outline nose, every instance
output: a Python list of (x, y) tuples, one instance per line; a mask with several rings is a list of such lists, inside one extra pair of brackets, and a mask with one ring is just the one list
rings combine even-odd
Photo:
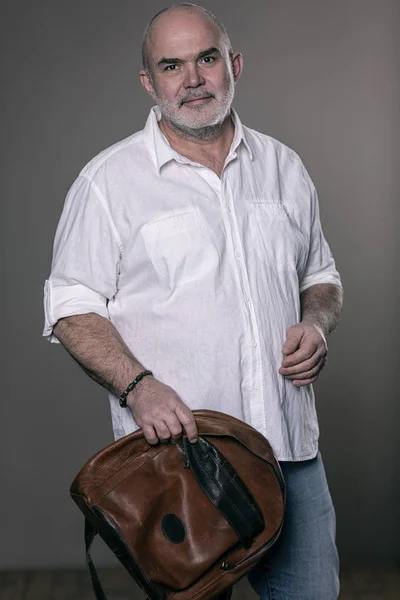
[(185, 80), (184, 84), (186, 88), (195, 88), (205, 83), (204, 79), (200, 74), (198, 65), (191, 63), (187, 63), (186, 68)]

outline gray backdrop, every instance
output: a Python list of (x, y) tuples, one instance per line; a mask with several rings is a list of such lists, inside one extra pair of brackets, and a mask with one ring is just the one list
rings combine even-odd
[[(225, 21), (235, 49), (244, 52), (245, 70), (237, 89), (235, 105), (246, 124), (280, 139), (300, 153), (319, 191), (323, 228), (336, 258), (345, 288), (345, 309), (340, 327), (330, 338), (329, 364), (316, 388), (322, 436), (321, 445), (337, 511), (339, 548), (343, 558), (392, 558), (399, 553), (399, 395), (398, 389), (399, 281), (397, 233), (400, 223), (399, 198), (399, 67), (400, 45), (399, 2), (395, 0), (288, 0), (206, 1), (202, 3)], [(164, 1), (104, 0), (10, 0), (2, 3), (2, 105), (4, 154), (2, 161), (2, 229), (5, 311), (2, 367), (3, 383), (1, 450), (1, 567), (69, 566), (83, 564), (82, 516), (69, 498), (69, 484), (84, 461), (112, 439), (106, 392), (83, 374), (62, 348), (41, 340), (43, 282), (49, 272), (53, 238), (66, 191), (84, 164), (102, 149), (142, 127), (151, 103), (138, 81), (140, 42), (145, 23), (164, 5)], [(97, 551), (104, 564), (111, 561), (109, 552)]]

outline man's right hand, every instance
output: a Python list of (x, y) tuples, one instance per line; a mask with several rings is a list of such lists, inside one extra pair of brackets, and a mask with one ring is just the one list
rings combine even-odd
[(173, 389), (152, 377), (145, 377), (127, 397), (127, 404), (131, 410), (134, 420), (142, 429), (147, 442), (154, 445), (159, 442), (166, 443), (170, 440), (175, 443), (181, 436), (184, 431), (189, 441), (193, 443), (197, 441), (198, 433), (193, 413), (183, 402)]

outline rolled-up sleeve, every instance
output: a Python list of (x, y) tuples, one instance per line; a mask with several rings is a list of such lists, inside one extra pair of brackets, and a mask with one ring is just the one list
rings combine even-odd
[(310, 228), (309, 247), (307, 260), (305, 268), (300, 278), (299, 284), (300, 292), (302, 292), (313, 285), (324, 283), (329, 283), (342, 286), (339, 273), (336, 268), (334, 259), (328, 244), (324, 236), (321, 226), (317, 193), (311, 179), (303, 166), (303, 173), (310, 195)]
[(106, 200), (96, 184), (82, 174), (74, 183), (68, 193), (55, 237), (51, 273), (45, 283), (44, 292), (44, 310), (45, 320), (43, 336), (53, 343), (59, 341), (53, 334), (53, 327), (60, 318), (94, 312), (108, 319), (107, 303), (115, 294), (117, 289), (119, 265), (122, 252), (122, 246)]

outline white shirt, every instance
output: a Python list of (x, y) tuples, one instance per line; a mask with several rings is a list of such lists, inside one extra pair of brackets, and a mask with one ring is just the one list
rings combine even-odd
[[(51, 274), (45, 285), (45, 326), (43, 334), (56, 343), (51, 327), (62, 317), (93, 312), (111, 320), (136, 358), (161, 381), (171, 386), (191, 409), (206, 408), (222, 411), (248, 422), (268, 438), (278, 459), (292, 461), (312, 458), (317, 454), (319, 433), (312, 386), (297, 387), (278, 373), (282, 360), (282, 348), (288, 329), (300, 320), (300, 292), (317, 283), (341, 284), (332, 256), (321, 230), (316, 191), (298, 155), (274, 139), (243, 126), (234, 110), (235, 136), (221, 176), (175, 152), (158, 128), (159, 109), (153, 107), (144, 129), (100, 153), (81, 172), (68, 194), (56, 234)], [(109, 395), (114, 433), (116, 439), (137, 429), (130, 410), (121, 408), (115, 396)]]

